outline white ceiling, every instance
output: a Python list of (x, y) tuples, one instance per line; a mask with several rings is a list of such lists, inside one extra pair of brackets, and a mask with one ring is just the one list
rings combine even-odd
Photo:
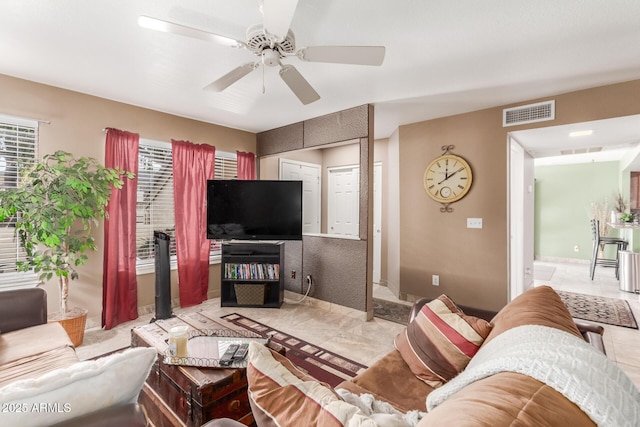
[(291, 25), (298, 47), (321, 45), (386, 45), (386, 57), (381, 67), (303, 62), (295, 58), (285, 60), (296, 67), (321, 96), (321, 100), (305, 106), (288, 89), (273, 68), (259, 69), (220, 93), (202, 90), (205, 86), (237, 66), (256, 59), (250, 52), (196, 39), (139, 28), (137, 18), (143, 14), (244, 41), (246, 28), (262, 21), (258, 0), (0, 0), (0, 73), (207, 122), (255, 132), (262, 131), (363, 104), (375, 103), (375, 138), (388, 137), (399, 125), (607, 84), (640, 78), (640, 0), (587, 1), (583, 0), (398, 0), (300, 0)]
[[(618, 161), (630, 155), (637, 156), (640, 143), (640, 115), (632, 115), (623, 117), (557, 126), (512, 132), (511, 134), (536, 160), (536, 165), (545, 165), (579, 163), (587, 163), (595, 161)], [(574, 132), (584, 132), (586, 131), (592, 132), (588, 135), (570, 136)], [(640, 158), (633, 167), (640, 168)]]

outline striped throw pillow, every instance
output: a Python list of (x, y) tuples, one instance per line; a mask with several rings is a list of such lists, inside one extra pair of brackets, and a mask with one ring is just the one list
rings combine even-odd
[(485, 320), (466, 315), (445, 294), (425, 304), (419, 313), (403, 332), (397, 336), (394, 343), (396, 348), (415, 375), (429, 385), (435, 388), (440, 386), (454, 377), (465, 368), (468, 363), (478, 350), (491, 330), (491, 324)]
[(253, 415), (257, 425), (266, 427), (287, 426), (360, 427), (377, 425), (356, 406), (342, 400), (332, 388), (301, 371), (286, 358), (255, 342), (250, 343), (247, 370), (248, 392)]

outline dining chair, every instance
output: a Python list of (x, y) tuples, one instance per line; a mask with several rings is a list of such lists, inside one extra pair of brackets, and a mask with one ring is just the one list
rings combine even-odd
[[(590, 271), (591, 280), (594, 280), (595, 269), (596, 265), (615, 268), (615, 275), (618, 280), (619, 278), (619, 251), (626, 250), (628, 244), (627, 240), (617, 237), (602, 236), (600, 233), (599, 220), (595, 219), (591, 219), (592, 236), (593, 244)], [(605, 249), (607, 245), (616, 245), (615, 258), (605, 258)], [(601, 257), (598, 257), (600, 248), (602, 248)]]

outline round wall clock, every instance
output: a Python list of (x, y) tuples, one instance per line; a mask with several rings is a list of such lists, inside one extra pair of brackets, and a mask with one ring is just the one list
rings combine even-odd
[(443, 146), (444, 154), (434, 159), (427, 167), (424, 174), (423, 183), (425, 190), (430, 197), (443, 205), (441, 212), (451, 212), (452, 210), (448, 205), (461, 199), (467, 194), (471, 187), (472, 181), (472, 170), (466, 160), (459, 156), (449, 153), (455, 147), (451, 145), (449, 146)]

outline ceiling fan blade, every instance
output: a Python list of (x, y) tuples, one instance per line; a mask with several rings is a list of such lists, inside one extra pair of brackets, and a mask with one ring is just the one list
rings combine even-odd
[(303, 48), (298, 51), (298, 55), (302, 60), (314, 62), (336, 63), (362, 65), (371, 65), (378, 66), (382, 64), (385, 56), (385, 46), (312, 46)]
[(304, 105), (309, 104), (320, 99), (319, 95), (294, 66), (287, 64), (282, 66), (279, 72), (281, 78)]
[(264, 0), (263, 7), (263, 24), (265, 31), (269, 34), (276, 36), (281, 40), (285, 38), (288, 32), (297, 6), (298, 0)]
[(221, 92), (231, 85), (245, 76), (258, 67), (259, 63), (246, 63), (234, 69), (213, 82), (204, 88), (206, 90), (213, 90), (217, 92)]
[(183, 25), (146, 16), (140, 16), (138, 19), (138, 25), (144, 28), (150, 29), (163, 32), (171, 33), (207, 41), (212, 41), (222, 45), (234, 47), (243, 45), (244, 43), (230, 38)]

